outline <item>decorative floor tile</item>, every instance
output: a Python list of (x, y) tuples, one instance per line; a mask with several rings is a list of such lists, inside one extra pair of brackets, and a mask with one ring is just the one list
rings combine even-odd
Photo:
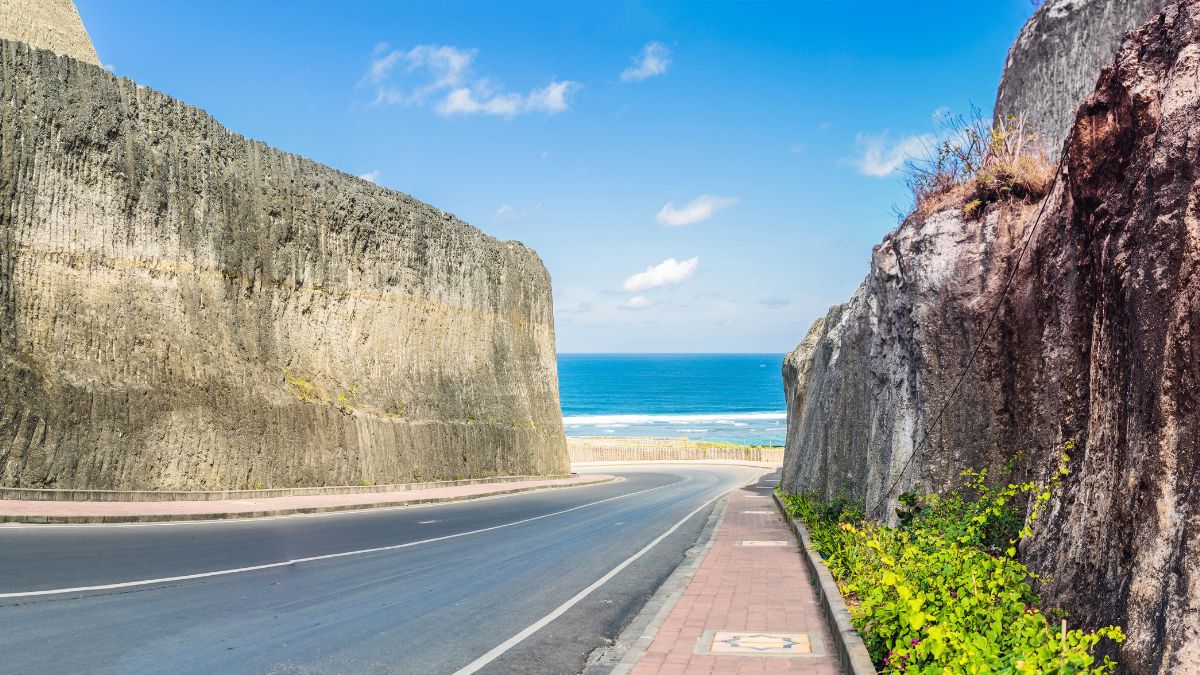
[(772, 633), (740, 631), (707, 630), (702, 637), (698, 651), (718, 655), (771, 656), (777, 657), (802, 656), (819, 656), (823, 655), (819, 640), (815, 641), (808, 633)]
[(791, 543), (783, 540), (743, 540), (737, 542), (737, 546), (748, 547), (786, 547), (792, 545)]
[(775, 511), (765, 510), (745, 510), (741, 512), (745, 514), (758, 515), (771, 515), (775, 513)]

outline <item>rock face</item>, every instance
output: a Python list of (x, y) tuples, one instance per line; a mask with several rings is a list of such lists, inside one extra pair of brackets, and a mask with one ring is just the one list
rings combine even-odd
[[(956, 485), (961, 468), (1002, 467), (1009, 455), (1005, 432), (1011, 417), (992, 403), (994, 386), (982, 368), (971, 369), (955, 397), (946, 396), (968, 361), (992, 305), (987, 304), (1003, 284), (1013, 246), (1021, 241), (1029, 222), (1028, 206), (991, 210), (982, 221), (965, 221), (955, 209), (923, 219), (913, 216), (875, 248), (868, 277), (849, 302), (830, 309), (784, 362), (785, 396), (788, 408), (788, 429), (783, 484), (794, 491), (817, 489), (831, 496), (841, 494), (865, 501), (877, 516), (891, 513), (897, 495), (919, 482), (934, 489)], [(938, 426), (930, 431), (923, 453), (914, 461), (913, 451), (944, 404), (949, 404)]]
[[(851, 302), (832, 309), (784, 364), (790, 417), (784, 484), (790, 490), (812, 489), (862, 498), (879, 518), (888, 515), (902, 490), (954, 485), (962, 469), (990, 467), (994, 474), (1012, 459), (1019, 479), (1048, 480), (1063, 441), (1075, 441), (1069, 478), (1022, 547), (1021, 558), (1046, 579), (1041, 590), (1047, 604), (1068, 609), (1082, 625), (1122, 624), (1130, 636), (1118, 655), (1126, 669), (1141, 673), (1186, 672), (1200, 662), (1200, 328), (1200, 63), (1200, 0), (1175, 4), (1134, 33), (1079, 110), (1066, 147), (1066, 162), (1035, 231), (1037, 206), (992, 208), (981, 222), (964, 222), (956, 211), (908, 219), (875, 250), (869, 276)], [(953, 388), (978, 343), (979, 355), (958, 389)], [(1016, 265), (1022, 243), (1032, 235), (1023, 263)], [(983, 334), (994, 307), (996, 324)], [(929, 442), (913, 453), (928, 429)], [(933, 424), (944, 403), (946, 416)]]
[(1126, 32), (1141, 25), (1162, 9), (1170, 0), (1047, 0), (1026, 23), (1010, 50), (999, 87), (993, 113), (997, 120), (1013, 115), (1023, 115), (1028, 126), (1042, 139), (1048, 153), (1056, 160), (1073, 121), (1077, 105), (1094, 89), (1101, 70), (1111, 62)]
[(96, 52), (72, 0), (0, 0), (0, 39), (19, 41), (85, 62), (100, 65)]
[(398, 482), (457, 477), (565, 472), (568, 465), (558, 400), (550, 279), (537, 254), (519, 243), (496, 241), (468, 224), (414, 199), (231, 133), (202, 111), (83, 62), (0, 40), (0, 485), (26, 487), (188, 489)]

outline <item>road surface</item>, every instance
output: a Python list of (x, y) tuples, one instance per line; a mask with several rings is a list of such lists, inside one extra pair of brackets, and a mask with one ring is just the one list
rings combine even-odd
[(588, 654), (616, 636), (693, 545), (718, 497), (765, 472), (751, 467), (703, 465), (629, 465), (595, 470), (620, 476), (621, 482), (431, 506), (227, 522), (68, 526), (0, 526), (0, 672), (264, 673), (329, 672), (447, 673), (471, 670), (487, 673), (578, 673)]

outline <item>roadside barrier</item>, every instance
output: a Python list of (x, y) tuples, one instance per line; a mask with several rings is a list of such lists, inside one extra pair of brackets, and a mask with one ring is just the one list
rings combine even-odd
[(568, 437), (567, 444), (572, 462), (682, 461), (724, 460), (764, 462), (782, 464), (784, 448), (775, 446), (751, 446), (673, 438), (587, 437)]

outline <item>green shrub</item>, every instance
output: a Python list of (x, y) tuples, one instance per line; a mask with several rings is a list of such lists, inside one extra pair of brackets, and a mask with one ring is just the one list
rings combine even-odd
[(1099, 663), (1091, 652), (1103, 638), (1119, 643), (1125, 638), (1119, 627), (1109, 626), (1092, 631), (1068, 630), (1065, 621), (1054, 626), (1038, 608), (1039, 599), (1029, 582), (1035, 577), (1016, 559), (1019, 539), (1032, 534), (1016, 507), (1021, 499), (1033, 499), (1030, 521), (1034, 521), (1066, 471), (1067, 454), (1049, 488), (1039, 489), (1032, 483), (988, 486), (986, 471), (964, 473), (968, 480), (965, 489), (941, 495), (903, 495), (898, 513), (900, 525), (894, 528), (864, 521), (861, 509), (840, 499), (826, 503), (811, 494), (784, 496), (789, 511), (806, 524), (813, 541), (850, 604), (853, 620), (877, 665), (885, 672), (926, 673), (1108, 673), (1116, 667), (1108, 657)]

